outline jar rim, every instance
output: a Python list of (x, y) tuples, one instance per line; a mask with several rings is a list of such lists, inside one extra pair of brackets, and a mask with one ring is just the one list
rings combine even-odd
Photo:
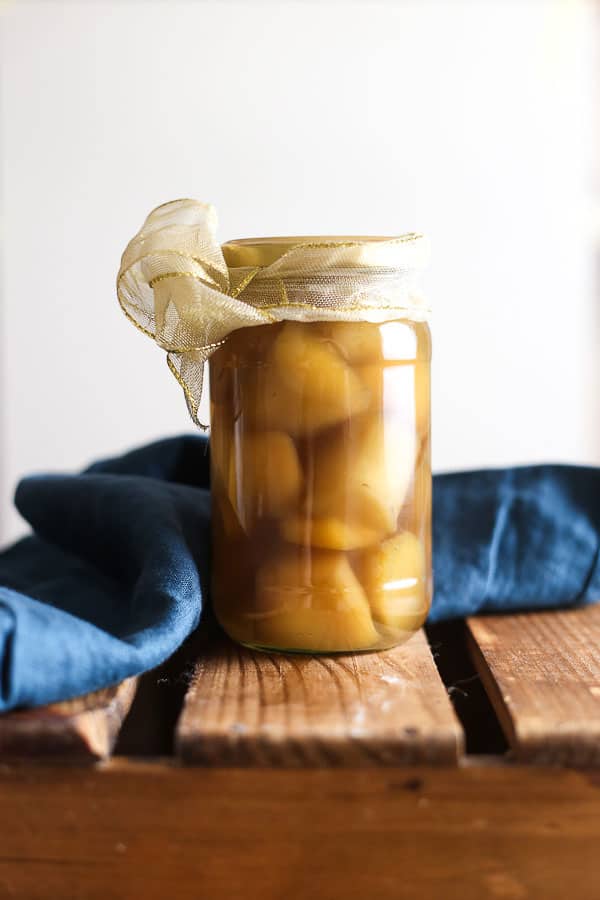
[[(349, 248), (344, 255), (345, 264), (352, 262), (360, 266), (377, 266), (381, 264), (381, 247), (392, 249), (396, 245), (423, 240), (424, 236), (416, 231), (394, 236), (378, 236), (374, 235), (358, 236), (281, 236), (231, 239), (220, 246), (228, 268), (267, 267), (292, 250), (317, 250), (321, 248)], [(357, 253), (351, 252), (354, 247)]]

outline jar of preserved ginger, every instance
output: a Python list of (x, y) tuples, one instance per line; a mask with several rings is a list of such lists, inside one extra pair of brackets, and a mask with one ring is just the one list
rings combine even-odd
[(329, 653), (379, 650), (406, 640), (425, 621), (431, 596), (430, 335), (418, 278), (427, 258), (425, 238), (414, 233), (390, 238), (341, 237), (249, 239), (217, 243), (215, 208), (195, 200), (177, 200), (154, 209), (123, 253), (117, 284), (118, 299), (129, 320), (167, 351), (169, 366), (183, 388), (192, 417), (197, 422), (205, 363), (209, 362), (211, 411), (212, 601), (217, 618), (227, 633), (241, 643), (261, 650)]
[[(386, 305), (386, 284), (395, 282), (394, 249), (405, 255), (405, 242), (420, 240), (411, 234), (404, 239), (350, 238), (282, 238), (232, 241), (221, 248), (231, 273), (270, 266), (292, 249), (301, 258), (321, 246), (342, 248), (339, 267), (334, 254), (326, 271), (291, 271), (278, 286), (286, 292), (277, 310), (287, 309), (287, 318), (234, 331), (210, 358), (211, 424), (211, 473), (213, 532), (212, 599), (216, 616), (227, 633), (241, 643), (257, 649), (317, 653), (379, 650), (403, 642), (424, 623), (431, 600), (430, 333), (420, 306), (413, 317), (407, 300), (400, 309)], [(336, 297), (336, 280), (353, 281), (353, 296), (362, 296), (362, 305), (328, 305), (328, 296)], [(386, 265), (382, 265), (380, 240), (385, 248)], [(405, 292), (408, 274), (401, 272)]]

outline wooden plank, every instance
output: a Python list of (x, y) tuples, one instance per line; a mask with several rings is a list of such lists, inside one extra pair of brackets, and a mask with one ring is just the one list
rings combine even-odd
[(287, 766), (394, 765), (421, 762), (455, 764), (463, 747), (463, 734), (434, 663), (422, 630), (403, 646), (381, 653), (328, 657), (258, 653), (224, 640), (206, 651), (197, 661), (176, 733), (176, 750), (184, 762), (223, 766)]
[(532, 763), (571, 766), (600, 766), (600, 604), (580, 609), (504, 616), (487, 616), (468, 620), (473, 658), (504, 730), (515, 758)]
[(0, 896), (20, 900), (75, 898), (82, 900), (127, 900), (131, 898), (193, 900), (243, 897), (247, 900), (338, 900), (458, 897), (462, 900), (597, 899), (600, 880), (600, 783), (597, 775), (568, 770), (496, 765), (492, 766), (348, 769), (209, 769), (160, 764), (128, 764), (115, 760), (96, 767), (0, 766)]
[(47, 757), (59, 758), (69, 762), (91, 762), (107, 757), (112, 750), (122, 724), (132, 703), (136, 688), (136, 679), (130, 678), (116, 686), (67, 701), (38, 708), (16, 711), (0, 717), (0, 758)]

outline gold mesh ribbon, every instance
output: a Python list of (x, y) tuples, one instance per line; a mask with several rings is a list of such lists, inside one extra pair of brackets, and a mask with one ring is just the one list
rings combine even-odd
[(336, 240), (297, 244), (268, 266), (252, 268), (246, 267), (228, 268), (216, 237), (217, 217), (212, 205), (188, 199), (169, 202), (152, 211), (123, 253), (117, 281), (117, 296), (126, 317), (167, 352), (167, 363), (183, 389), (192, 419), (200, 426), (197, 418), (202, 389), (204, 366), (211, 353), (224, 342), (228, 335), (236, 329), (290, 319), (301, 321), (330, 320), (383, 321), (395, 318), (426, 319), (428, 310), (418, 290), (418, 275), (427, 258), (427, 246), (424, 237), (414, 234), (374, 241)]

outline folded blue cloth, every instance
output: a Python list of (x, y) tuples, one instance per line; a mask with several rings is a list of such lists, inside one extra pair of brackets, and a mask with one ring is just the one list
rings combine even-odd
[[(210, 512), (208, 444), (204, 437), (186, 436), (161, 441), (93, 466), (81, 475), (28, 477), (18, 487), (15, 504), (36, 532), (0, 554), (0, 710), (49, 703), (113, 684), (126, 677), (153, 668), (173, 653), (198, 623), (207, 592)], [(440, 620), (474, 613), (571, 605), (600, 599), (600, 469), (563, 466), (537, 466), (436, 476), (434, 483), (435, 594), (431, 619)]]

